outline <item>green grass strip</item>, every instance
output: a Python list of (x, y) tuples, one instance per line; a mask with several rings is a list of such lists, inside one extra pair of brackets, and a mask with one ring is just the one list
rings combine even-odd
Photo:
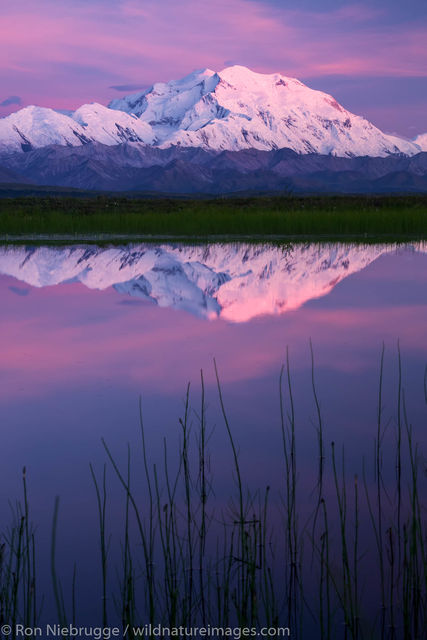
[(105, 197), (88, 198), (30, 197), (0, 199), (0, 234), (130, 234), (163, 236), (174, 235), (192, 237), (219, 235), (245, 236), (250, 235), (342, 235), (362, 235), (427, 236), (427, 196), (346, 196), (229, 198), (208, 200), (155, 198), (138, 199)]

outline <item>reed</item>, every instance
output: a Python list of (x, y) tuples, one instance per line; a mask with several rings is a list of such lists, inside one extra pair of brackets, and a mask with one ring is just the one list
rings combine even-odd
[[(371, 479), (363, 459), (357, 472), (349, 466), (344, 444), (325, 446), (327, 427), (322, 416), (320, 396), (316, 387), (313, 347), (310, 343), (312, 400), (318, 456), (312, 491), (309, 496), (299, 480), (299, 417), (295, 404), (289, 351), (280, 373), (277, 424), (283, 450), (282, 486), (250, 488), (227, 411), (217, 363), (213, 363), (223, 432), (230, 450), (234, 483), (228, 504), (217, 502), (211, 470), (205, 380), (201, 371), (201, 396), (194, 411), (189, 385), (186, 391), (182, 417), (178, 421), (180, 444), (172, 457), (164, 439), (162, 464), (151, 462), (140, 400), (140, 424), (141, 444), (139, 464), (146, 489), (134, 482), (133, 450), (128, 444), (124, 471), (104, 440), (107, 463), (100, 474), (90, 465), (99, 532), (100, 574), (98, 624), (120, 623), (130, 639), (136, 636), (131, 630), (148, 622), (169, 627), (289, 627), (294, 638), (402, 639), (413, 640), (427, 638), (427, 531), (424, 461), (407, 408), (399, 346), (394, 430), (384, 428), (384, 347), (381, 352), (375, 429), (373, 434), (374, 473)], [(36, 566), (36, 535), (31, 523), (25, 470), (23, 476), (23, 504), (14, 506), (11, 525), (3, 535), (0, 548), (0, 623), (36, 625), (39, 620)], [(68, 617), (56, 562), (59, 503), (56, 499), (52, 526), (51, 571), (57, 621), (78, 621), (76, 611), (79, 594), (74, 569), (71, 613)], [(124, 492), (123, 540), (110, 540), (108, 530), (109, 494), (107, 487), (108, 466)], [(113, 548), (120, 549), (120, 566), (115, 568)], [(115, 571), (120, 578), (117, 588), (109, 578)]]
[(1, 537), (0, 542), (0, 625), (10, 624), (12, 631), (12, 637), (16, 637), (16, 624), (21, 623), (29, 627), (37, 625), (40, 613), (37, 606), (36, 575), (35, 533), (30, 521), (26, 470), (24, 466), (22, 474), (23, 503), (18, 503), (11, 507), (11, 523)]

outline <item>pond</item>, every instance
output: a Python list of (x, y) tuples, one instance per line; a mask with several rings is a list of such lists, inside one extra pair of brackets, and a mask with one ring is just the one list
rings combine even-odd
[[(331, 626), (330, 637), (345, 624), (353, 638), (360, 623), (381, 636), (393, 621), (399, 634), (409, 614), (425, 625), (422, 608), (426, 593), (417, 568), (398, 576), (398, 563), (422, 567), (426, 557), (421, 533), (416, 558), (410, 555), (405, 541), (411, 522), (425, 523), (425, 504), (415, 508), (413, 469), (418, 468), (416, 497), (422, 496), (426, 481), (427, 244), (419, 242), (408, 245), (329, 243), (180, 245), (133, 244), (126, 246), (0, 246), (0, 416), (1, 424), (0, 511), (5, 531), (11, 519), (9, 502), (22, 501), (22, 470), (24, 466), (31, 520), (35, 532), (39, 621), (58, 621), (51, 579), (52, 522), (55, 498), (59, 496), (55, 569), (62, 586), (68, 623), (72, 618), (74, 569), (76, 620), (86, 624), (121, 622), (173, 622), (172, 591), (179, 602), (180, 621), (255, 625), (264, 620), (289, 624), (294, 637), (316, 637), (305, 634)], [(132, 495), (142, 514), (145, 541), (154, 548), (147, 563), (136, 517), (109, 456), (109, 451), (126, 484), (129, 450)], [(97, 500), (90, 464), (96, 477), (103, 505), (103, 476), (105, 467), (105, 541), (108, 567), (103, 594), (102, 551)], [(226, 585), (237, 584), (229, 605), (211, 603), (225, 585), (218, 585), (218, 565), (225, 572), (226, 558), (232, 564)], [(124, 575), (134, 580), (135, 612), (125, 614)], [(420, 599), (402, 604), (400, 590), (420, 586)], [(176, 589), (159, 596), (167, 571), (175, 573)], [(263, 527), (266, 494), (271, 506), (268, 539)], [(170, 483), (180, 476), (172, 501), (165, 469), (166, 458)], [(150, 579), (159, 600), (150, 614)], [(140, 410), (142, 415), (148, 487), (141, 439)], [(165, 516), (175, 510), (178, 523), (175, 530)], [(344, 526), (340, 517), (340, 495), (347, 507)], [(181, 545), (173, 563), (169, 554), (178, 539)], [(215, 541), (227, 532), (222, 555)], [(202, 514), (210, 531), (203, 542)], [(21, 618), (26, 605), (24, 595), (17, 605)], [(379, 566), (375, 580), (369, 577), (373, 565)], [(277, 570), (270, 582), (268, 562)], [(322, 509), (328, 505), (328, 527)], [(306, 632), (300, 628), (302, 609)], [(345, 547), (351, 560), (343, 562)], [(327, 611), (327, 591), (332, 603)]]

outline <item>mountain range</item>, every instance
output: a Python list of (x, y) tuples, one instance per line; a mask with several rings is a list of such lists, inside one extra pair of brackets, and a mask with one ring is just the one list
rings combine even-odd
[(365, 119), (349, 112), (330, 95), (311, 89), (296, 79), (277, 74), (260, 74), (240, 66), (234, 66), (217, 73), (208, 69), (194, 72), (180, 80), (155, 84), (150, 89), (112, 101), (107, 107), (96, 103), (84, 105), (73, 112), (61, 113), (51, 109), (33, 106), (26, 107), (0, 120), (0, 182), (19, 183), (111, 190), (159, 191), (167, 193), (228, 193), (247, 190), (274, 191), (289, 189), (300, 191), (427, 191), (427, 161), (422, 151), (427, 151), (427, 134), (420, 135), (413, 141), (385, 134)]
[[(238, 243), (201, 246), (137, 244), (124, 247), (73, 246), (69, 247), (28, 247), (0, 246), (0, 274), (11, 276), (36, 288), (78, 282), (90, 289), (102, 290), (113, 287), (117, 292), (145, 302), (183, 310), (200, 317), (212, 320), (218, 318), (231, 322), (245, 322), (264, 314), (281, 314), (297, 309), (310, 300), (327, 295), (343, 279), (363, 269), (383, 254), (396, 252), (397, 245), (299, 244), (282, 247)], [(427, 253), (426, 243), (416, 243), (412, 250)]]

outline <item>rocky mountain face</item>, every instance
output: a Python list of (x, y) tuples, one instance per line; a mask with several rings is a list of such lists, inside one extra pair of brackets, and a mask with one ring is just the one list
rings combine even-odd
[(0, 167), (16, 176), (14, 181), (62, 187), (74, 187), (90, 190), (156, 192), (168, 194), (222, 194), (244, 192), (284, 192), (307, 193), (337, 192), (348, 193), (418, 192), (427, 191), (427, 152), (413, 156), (363, 157), (345, 158), (328, 155), (310, 154), (299, 154), (289, 149), (282, 149), (270, 152), (253, 149), (217, 153), (199, 148), (171, 147), (164, 149), (133, 143), (110, 146), (94, 143), (78, 147), (51, 146), (24, 153), (0, 154)]
[[(17, 173), (5, 167), (0, 166), (0, 183), (7, 184), (18, 184), (23, 182), (23, 178), (22, 174)], [(30, 182), (32, 180), (27, 180)]]
[[(0, 274), (11, 276), (34, 287), (44, 287), (78, 281), (88, 288), (102, 290), (113, 286), (118, 293), (165, 307), (178, 308), (207, 319), (221, 318), (231, 322), (245, 322), (262, 314), (281, 314), (298, 308), (310, 300), (327, 295), (341, 280), (367, 266), (384, 253), (396, 251), (396, 247), (389, 245), (372, 245), (368, 246), (341, 244), (328, 245), (298, 244), (285, 248), (263, 245), (243, 244), (198, 246), (137, 244), (125, 247), (100, 248), (95, 246), (45, 247), (0, 246)], [(413, 249), (427, 252), (425, 243), (418, 243)]]

